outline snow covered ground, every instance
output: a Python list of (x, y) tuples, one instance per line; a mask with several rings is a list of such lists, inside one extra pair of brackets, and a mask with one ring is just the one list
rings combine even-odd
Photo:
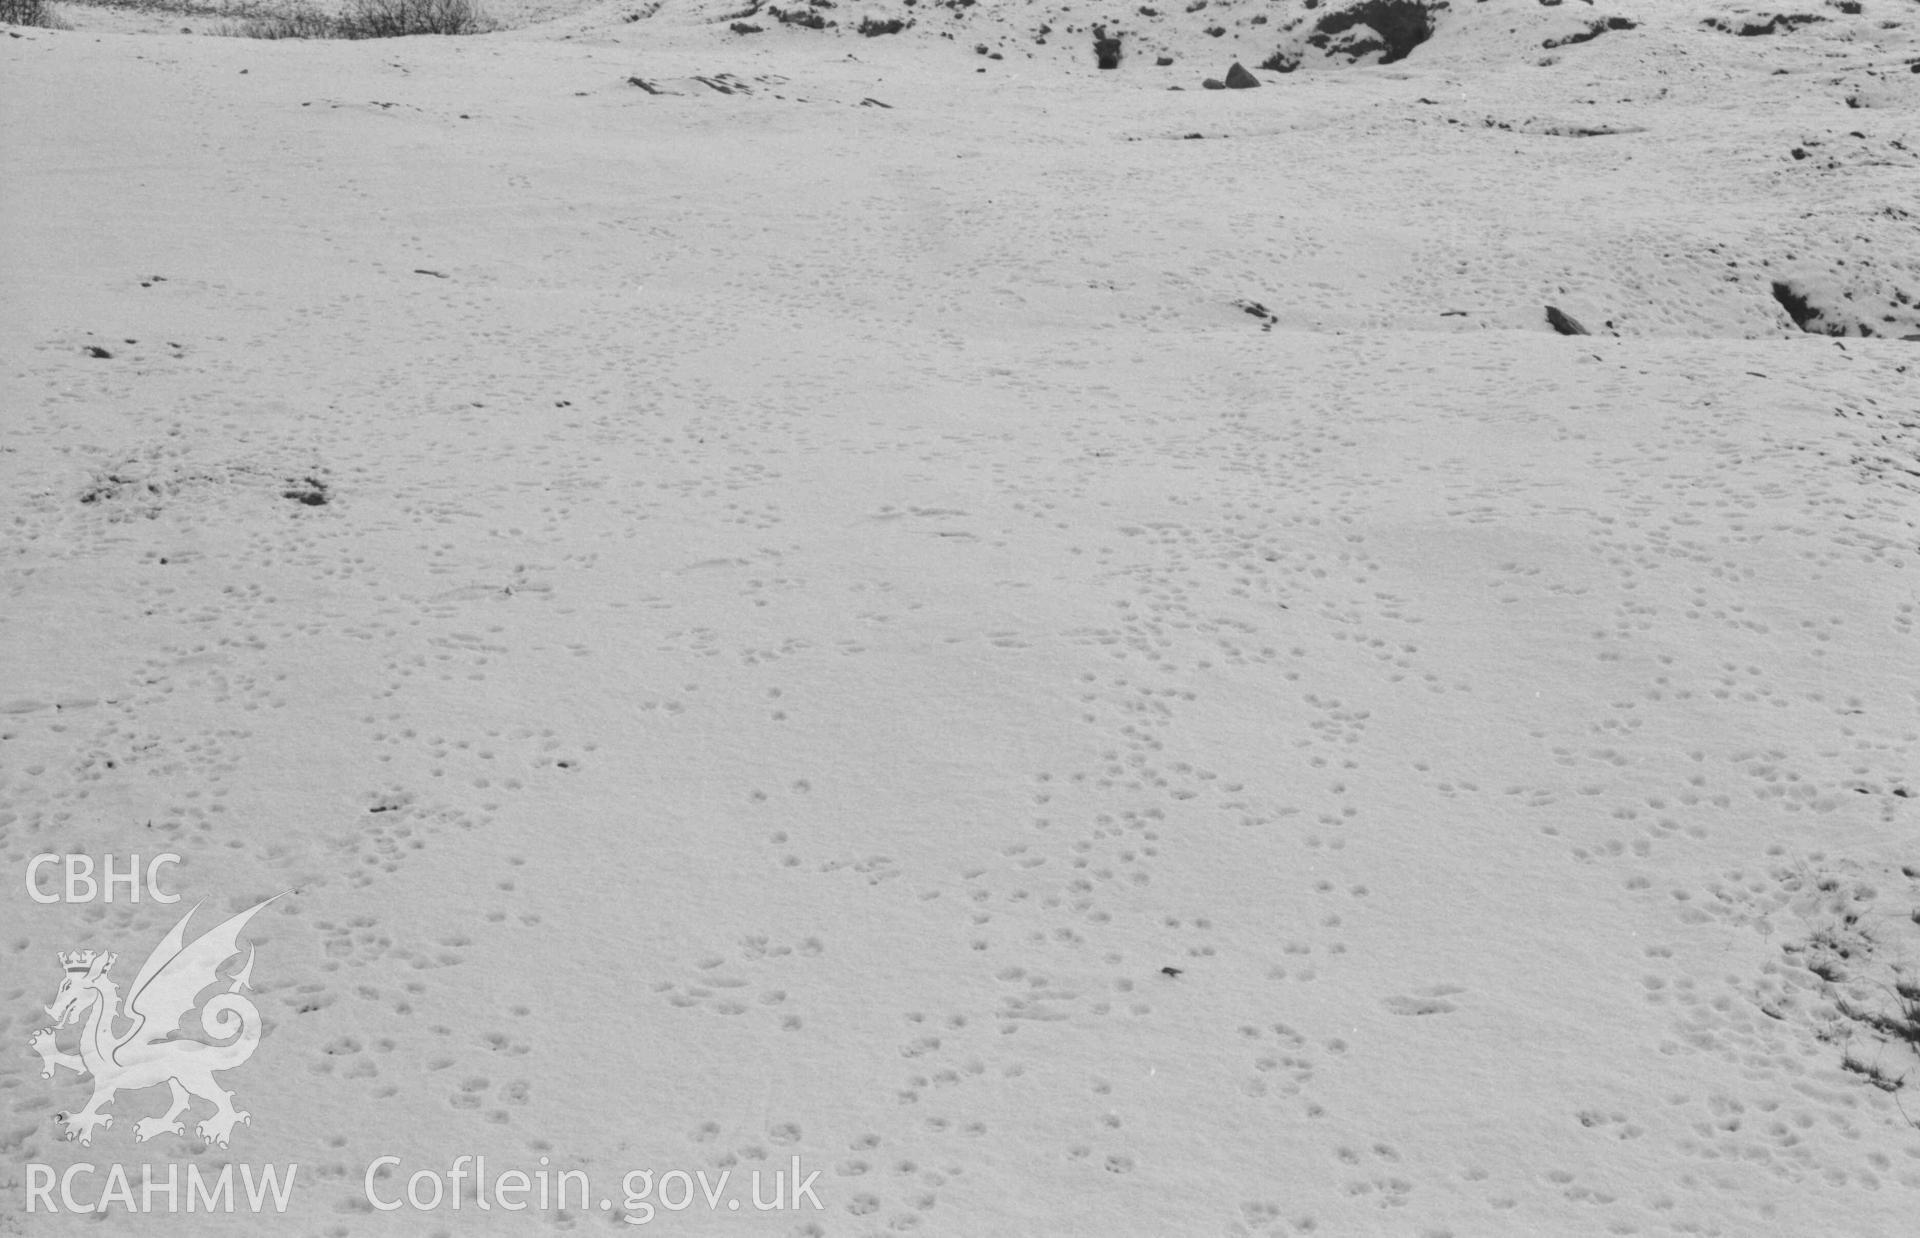
[[(495, 35), (344, 43), (209, 38), (210, 17), (67, 6), (68, 31), (10, 28), (0, 49), (0, 833), (10, 892), (0, 902), (1, 1233), (1252, 1235), (1900, 1235), (1920, 1209), (1920, 593), (1920, 318), (1919, 8), (1902, 0), (1784, 11), (1706, 3), (1460, 4), (1405, 58), (1327, 56), (1304, 41), (1343, 3), (1136, 12), (1056, 5), (842, 5), (815, 31), (711, 0), (519, 9)], [(167, 1089), (121, 1092), (87, 1147), (62, 1137), (91, 1084), (29, 1048), (65, 975), (56, 951), (115, 950), (120, 991), (189, 906), (193, 935), (284, 890), (245, 930), (261, 1043), (221, 1080), (250, 1118), (223, 1149), (194, 1132), (134, 1138)], [(83, 1206), (125, 1173), (299, 1166), (285, 1214), (168, 1215), (109, 1199), (103, 1224), (29, 1196), (30, 1176), (77, 1166)], [(384, 1207), (466, 1155), (503, 1172), (586, 1174), (585, 1207), (499, 1206)], [(65, 889), (34, 857), (160, 855), (171, 903), (38, 902)], [(729, 1179), (712, 1203), (629, 1198), (636, 1171)], [(797, 1161), (820, 1203), (757, 1211), (746, 1183)], [(1125, 31), (1119, 70), (1093, 67), (1093, 25)], [(1749, 36), (1719, 28), (1801, 11), (1825, 19)], [(1241, 59), (1261, 89), (1201, 90)], [(902, 34), (860, 38), (859, 17), (904, 15)], [(1285, 41), (1305, 57), (1293, 73), (1254, 67)], [(1543, 49), (1614, 15), (1636, 24)], [(1591, 332), (1556, 334), (1550, 304)]]

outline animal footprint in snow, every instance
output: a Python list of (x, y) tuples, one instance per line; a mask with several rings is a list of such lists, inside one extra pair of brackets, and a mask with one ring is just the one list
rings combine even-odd
[(1444, 998), (1465, 991), (1457, 986), (1440, 985), (1424, 990), (1421, 996), (1395, 996), (1384, 999), (1383, 1004), (1393, 1013), (1409, 1016), (1414, 1016), (1453, 1013), (1458, 1007)]

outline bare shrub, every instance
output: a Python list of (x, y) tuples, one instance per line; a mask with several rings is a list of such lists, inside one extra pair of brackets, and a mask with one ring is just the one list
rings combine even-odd
[(297, 5), (291, 8), (249, 16), (235, 23), (224, 24), (211, 32), (217, 35), (263, 39), (321, 39), (334, 37), (335, 18), (305, 5)]
[(265, 39), (372, 39), (430, 35), (467, 35), (483, 33), (496, 28), (474, 0), (352, 0), (339, 14), (329, 14), (299, 1), (286, 7), (256, 9), (212, 32), (219, 35)]
[(481, 33), (493, 28), (473, 0), (354, 0), (338, 18), (339, 28), (334, 37), (358, 39), (400, 37), (416, 35), (467, 35)]
[(50, 3), (40, 0), (0, 0), (0, 24), (61, 29), (69, 28)]

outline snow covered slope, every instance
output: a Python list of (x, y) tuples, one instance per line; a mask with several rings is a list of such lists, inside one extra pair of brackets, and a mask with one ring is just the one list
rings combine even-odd
[[(1913, 984), (1920, 975), (1919, 421), (1915, 418), (1914, 6), (1881, 0), (1762, 36), (1711, 28), (1728, 4), (1459, 4), (1402, 60), (1330, 58), (1304, 40), (1340, 5), (1218, 5), (1180, 15), (983, 3), (868, 38), (856, 26), (910, 10), (842, 5), (819, 31), (708, 3), (526, 11), (489, 37), (302, 44), (106, 28), (95, 9), (0, 39), (0, 411), (0, 853), (9, 872), (0, 1090), (14, 1233), (434, 1234), (1898, 1234), (1920, 1201)], [(189, 905), (196, 931), (286, 889), (248, 928), (260, 1049), (222, 1079), (252, 1118), (222, 1149), (186, 1130), (135, 1141), (167, 1089), (122, 1093), (88, 1147), (61, 1138), (89, 1085), (30, 1049), (64, 975), (54, 951), (116, 950), (121, 988)], [(286, 1216), (24, 1213), (32, 1171), (90, 1164), (77, 1198), (98, 1199), (105, 1169), (300, 1165)], [(466, 1155), (500, 1172), (588, 1174), (586, 1206), (494, 1208), (383, 1209)], [(163, 853), (179, 904), (33, 901), (31, 857)], [(716, 1204), (626, 1198), (623, 1175), (731, 1175)], [(822, 1205), (756, 1211), (744, 1185), (799, 1158)], [(1120, 69), (1094, 67), (1093, 25), (1125, 31)], [(1291, 37), (1315, 53), (1291, 74), (1255, 67)], [(1261, 89), (1201, 90), (1239, 59)], [(1542, 48), (1613, 15), (1637, 26)]]

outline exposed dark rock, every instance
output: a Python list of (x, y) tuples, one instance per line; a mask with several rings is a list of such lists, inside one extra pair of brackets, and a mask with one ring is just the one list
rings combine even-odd
[[(1433, 35), (1437, 13), (1450, 7), (1447, 0), (1361, 0), (1321, 16), (1307, 40), (1309, 45), (1354, 59), (1380, 51), (1379, 64), (1389, 64), (1403, 59)], [(1370, 31), (1373, 37), (1354, 36), (1335, 46), (1334, 39), (1361, 27)]]
[(1241, 64), (1235, 61), (1230, 68), (1224, 80), (1224, 85), (1230, 89), (1258, 88), (1262, 84)]
[(1243, 299), (1233, 302), (1237, 307), (1261, 322), (1261, 328), (1263, 332), (1271, 331), (1274, 324), (1278, 322), (1278, 317), (1264, 305), (1256, 301)]
[(287, 489), (282, 492), (282, 497), (293, 500), (307, 506), (324, 506), (330, 501), (329, 489), (324, 480), (309, 476), (295, 480), (289, 480)]
[(1802, 25), (1824, 22), (1828, 19), (1824, 16), (1811, 14), (1773, 14), (1764, 22), (1716, 17), (1704, 20), (1702, 25), (1708, 28), (1745, 37), (1754, 37), (1768, 35), (1778, 32), (1789, 32)]
[(1565, 46), (1575, 45), (1593, 40), (1603, 34), (1612, 31), (1631, 30), (1637, 28), (1637, 23), (1631, 19), (1618, 16), (1591, 21), (1584, 30), (1556, 39), (1543, 40), (1542, 47), (1549, 50)]
[(1095, 57), (1098, 69), (1111, 70), (1118, 67), (1122, 57), (1121, 40), (1119, 36), (1109, 36), (1104, 25), (1093, 27)]
[(1558, 334), (1569, 336), (1589, 334), (1588, 330), (1578, 321), (1555, 306), (1548, 305), (1545, 309), (1546, 320)]
[(1813, 306), (1807, 296), (1787, 281), (1774, 281), (1771, 286), (1772, 295), (1787, 313), (1798, 328), (1805, 332), (1815, 334), (1842, 334), (1820, 324), (1823, 316), (1820, 310)]

